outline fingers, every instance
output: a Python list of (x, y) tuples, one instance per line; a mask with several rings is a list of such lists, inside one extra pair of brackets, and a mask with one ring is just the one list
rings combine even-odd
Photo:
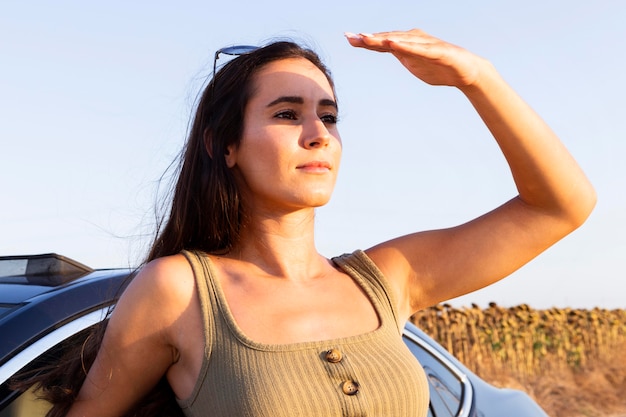
[(345, 33), (346, 38), (351, 45), (355, 47), (359, 47), (380, 52), (392, 52), (405, 50), (411, 48), (421, 49), (442, 41), (433, 37), (418, 29), (413, 29), (409, 31), (403, 31), (381, 32), (373, 34), (361, 33), (357, 34), (349, 32)]
[(348, 41), (352, 46), (364, 48), (380, 52), (389, 52), (391, 51), (389, 47), (384, 45), (381, 39), (377, 39), (371, 34), (366, 34), (362, 33), (358, 34), (347, 32), (343, 35), (345, 35)]

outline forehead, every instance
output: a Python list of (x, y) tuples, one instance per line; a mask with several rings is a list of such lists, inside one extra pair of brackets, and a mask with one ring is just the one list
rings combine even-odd
[(287, 93), (290, 95), (314, 94), (321, 95), (334, 99), (334, 92), (327, 77), (320, 69), (307, 59), (303, 58), (289, 58), (271, 62), (266, 65), (257, 72), (253, 79), (253, 97), (261, 95), (283, 95)]

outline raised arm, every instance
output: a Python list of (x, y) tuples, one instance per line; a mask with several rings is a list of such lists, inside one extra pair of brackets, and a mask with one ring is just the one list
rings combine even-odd
[(351, 45), (381, 52), (391, 53), (414, 75), (428, 84), (454, 86), (465, 94), (495, 138), (509, 164), (519, 195), (492, 211), (465, 224), (453, 228), (410, 234), (376, 246), (366, 251), (391, 281), (398, 293), (400, 305), (405, 317), (422, 308), (474, 291), (507, 276), (582, 224), (593, 210), (596, 198), (593, 188), (578, 165), (553, 132), (542, 120), (506, 83), (489, 62), (463, 49), (430, 36), (419, 30), (405, 32), (389, 32), (372, 35), (346, 35)]

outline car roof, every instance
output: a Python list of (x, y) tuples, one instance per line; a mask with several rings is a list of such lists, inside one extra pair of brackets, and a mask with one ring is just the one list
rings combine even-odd
[(17, 304), (53, 288), (70, 282), (93, 271), (94, 270), (69, 258), (53, 253), (48, 254), (12, 256), (6, 256), (0, 257), (0, 287), (2, 291), (0, 295), (0, 305)]

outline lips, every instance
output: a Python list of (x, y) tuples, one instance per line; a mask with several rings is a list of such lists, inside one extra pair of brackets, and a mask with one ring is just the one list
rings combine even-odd
[(306, 163), (298, 165), (296, 168), (298, 169), (307, 170), (324, 170), (322, 171), (330, 170), (332, 169), (331, 164), (325, 161), (311, 161)]

